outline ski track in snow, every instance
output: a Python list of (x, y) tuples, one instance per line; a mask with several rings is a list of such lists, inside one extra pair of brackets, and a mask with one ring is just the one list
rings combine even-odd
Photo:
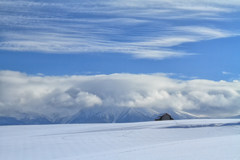
[(240, 119), (208, 119), (206, 120), (201, 119), (197, 120), (182, 120), (149, 122), (116, 124), (78, 124), (44, 125), (14, 126), (0, 126), (0, 160), (50, 160), (54, 159), (65, 160), (106, 160), (139, 159), (137, 160), (166, 158), (171, 159), (221, 159), (240, 159)]

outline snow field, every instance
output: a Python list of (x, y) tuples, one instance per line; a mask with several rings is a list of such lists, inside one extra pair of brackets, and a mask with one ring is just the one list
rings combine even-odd
[(119, 124), (115, 123), (109, 124), (72, 124), (50, 125), (9, 126), (0, 126), (0, 159), (9, 160), (52, 160), (56, 159), (63, 160), (109, 160), (136, 159), (140, 160), (165, 158), (172, 159), (217, 159), (215, 160), (223, 159), (240, 160), (240, 119), (209, 119), (207, 120), (189, 120), (167, 121), (132, 123), (125, 123)]

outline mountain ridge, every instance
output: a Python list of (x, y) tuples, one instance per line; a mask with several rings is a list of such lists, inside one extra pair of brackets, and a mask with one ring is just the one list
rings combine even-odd
[(0, 117), (0, 125), (16, 125), (39, 124), (62, 124), (83, 123), (121, 123), (136, 122), (153, 121), (159, 114), (164, 113), (168, 113), (175, 119), (198, 119), (199, 117), (186, 112), (181, 111), (177, 111), (169, 109), (148, 108), (132, 107), (133, 108), (125, 107), (90, 107), (88, 108), (83, 108), (73, 115), (62, 117), (56, 114), (49, 117), (49, 116), (31, 113), (29, 114), (23, 113), (19, 118), (13, 117), (8, 117), (4, 116)]

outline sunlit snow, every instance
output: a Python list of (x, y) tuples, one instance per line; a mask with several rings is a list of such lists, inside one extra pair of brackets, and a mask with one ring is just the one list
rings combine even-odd
[(49, 125), (8, 126), (0, 126), (0, 160), (51, 160), (55, 159), (64, 160), (126, 160), (130, 159), (133, 160), (173, 159), (177, 160), (196, 159), (207, 159), (216, 160), (223, 159), (240, 160), (240, 119), (212, 119), (202, 120), (197, 119), (195, 120), (180, 120), (151, 122), (110, 124), (71, 124)]

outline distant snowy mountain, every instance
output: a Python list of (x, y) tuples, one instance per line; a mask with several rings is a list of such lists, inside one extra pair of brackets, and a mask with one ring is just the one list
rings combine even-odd
[(240, 115), (236, 115), (238, 116), (228, 117), (226, 118), (233, 119), (240, 119)]
[(124, 107), (120, 108), (120, 107), (116, 108), (112, 107), (107, 108), (105, 107), (99, 108), (101, 107), (94, 107), (92, 108), (85, 108), (81, 110), (77, 113), (69, 118), (66, 122), (67, 123), (118, 123), (135, 122), (152, 121), (161, 113), (166, 112), (170, 114), (174, 119), (193, 119), (198, 118), (198, 117), (185, 112), (176, 111), (170, 110), (159, 110), (152, 108), (135, 108), (137, 107), (132, 108), (128, 108)]
[(120, 108), (108, 107), (110, 108), (101, 107), (103, 108), (97, 107), (93, 108), (85, 108), (81, 110), (70, 118), (67, 122), (68, 123), (117, 123), (132, 122), (149, 121), (154, 120), (154, 119), (159, 113), (154, 110), (146, 108), (128, 108), (124, 107)]
[(54, 123), (50, 121), (44, 116), (38, 116), (33, 118), (29, 118), (29, 116), (27, 116), (25, 117), (20, 119), (13, 117), (0, 117), (0, 125), (22, 125), (37, 124), (51, 124)]
[(157, 108), (139, 108), (133, 107), (135, 108), (119, 107), (88, 107), (90, 108), (85, 108), (81, 109), (75, 114), (70, 116), (64, 117), (62, 117), (58, 115), (54, 115), (50, 117), (48, 117), (44, 115), (34, 114), (35, 113), (29, 114), (21, 114), (21, 116), (17, 118), (11, 117), (0, 117), (0, 125), (8, 125), (31, 124), (56, 124), (77, 123), (121, 123), (134, 122), (153, 121), (158, 115), (162, 113), (166, 113), (170, 114), (173, 118), (177, 120), (180, 119), (197, 119), (198, 117), (189, 113), (181, 111), (176, 111), (168, 109), (166, 110), (161, 110)]

